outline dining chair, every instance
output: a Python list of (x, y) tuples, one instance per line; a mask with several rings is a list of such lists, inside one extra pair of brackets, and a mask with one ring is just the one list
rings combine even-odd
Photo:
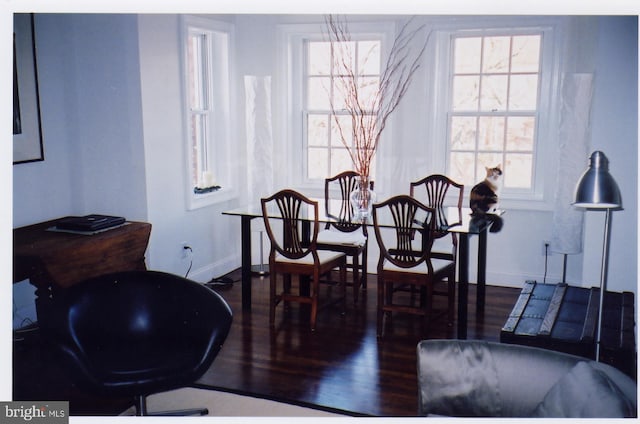
[[(444, 216), (447, 196), (450, 190), (455, 193), (454, 199), (461, 218), (464, 190), (464, 185), (456, 182), (444, 175), (438, 174), (432, 174), (410, 184), (410, 196), (422, 201), (426, 205), (438, 209), (439, 217), (441, 221), (446, 220), (446, 216)], [(432, 249), (432, 256), (443, 259), (456, 260), (458, 242), (456, 233), (436, 229), (434, 236), (434, 245)], [(448, 235), (452, 238), (450, 243), (444, 240)]]
[[(446, 224), (447, 215), (446, 217), (447, 195), (451, 192), (453, 194), (452, 198), (458, 210), (458, 221), (462, 220), (462, 210), (464, 191), (464, 185), (456, 182), (445, 175), (439, 174), (431, 174), (417, 181), (410, 183), (410, 195), (415, 198), (422, 201), (428, 206), (436, 208), (437, 218), (440, 225), (436, 225), (433, 235), (434, 240), (431, 252), (432, 257), (443, 259), (452, 260), (456, 266), (457, 259), (458, 241), (457, 234), (453, 232), (449, 232), (443, 229)], [(435, 289), (433, 294), (449, 296), (448, 287), (447, 290)]]
[[(411, 196), (399, 194), (373, 206), (373, 225), (380, 253), (377, 268), (378, 285), (377, 290), (378, 305), (377, 310), (377, 335), (382, 336), (384, 316), (390, 317), (393, 312), (404, 312), (423, 316), (427, 321), (432, 311), (433, 288), (435, 284), (446, 280), (448, 299), (447, 315), (449, 324), (453, 324), (455, 301), (455, 264), (453, 260), (436, 258), (431, 255), (431, 249), (433, 242), (433, 235), (436, 229), (436, 209), (425, 205)], [(406, 297), (394, 290), (394, 286), (407, 284), (425, 289), (426, 298), (416, 306), (412, 300), (407, 301)], [(393, 222), (392, 227), (384, 222)]]
[[(262, 214), (267, 234), (271, 244), (269, 258), (270, 286), (270, 324), (274, 325), (276, 306), (283, 301), (286, 310), (290, 301), (310, 305), (310, 329), (315, 331), (318, 308), (340, 300), (343, 314), (346, 306), (346, 254), (339, 252), (319, 249), (317, 243), (319, 229), (318, 210), (318, 203), (293, 190), (287, 189), (278, 192), (269, 197), (261, 199)], [(331, 272), (334, 268), (339, 268), (339, 278), (340, 298), (319, 306), (320, 277)], [(292, 275), (298, 276), (298, 295), (292, 291)], [(278, 274), (282, 274), (282, 290), (278, 292)], [(326, 282), (332, 285), (337, 285), (329, 278)], [(308, 285), (306, 277), (311, 279)]]
[[(348, 259), (346, 268), (352, 271), (352, 282), (347, 284), (353, 287), (353, 301), (357, 304), (360, 288), (366, 291), (367, 273), (367, 251), (368, 243), (367, 226), (363, 223), (355, 222), (352, 208), (349, 199), (350, 193), (357, 188), (359, 174), (354, 171), (345, 171), (325, 180), (324, 194), (326, 215), (333, 218), (318, 235), (318, 248), (345, 253)], [(373, 189), (373, 181), (370, 181), (370, 188)], [(339, 198), (334, 194), (339, 192)]]

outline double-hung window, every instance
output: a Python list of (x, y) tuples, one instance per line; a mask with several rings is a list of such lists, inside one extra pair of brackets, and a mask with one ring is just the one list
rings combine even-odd
[(544, 163), (548, 158), (551, 140), (549, 134), (554, 119), (550, 99), (550, 87), (554, 79), (552, 33), (551, 27), (539, 27), (490, 29), (451, 31), (446, 41), (449, 60), (445, 63), (448, 89), (444, 108), (446, 116), (440, 115), (446, 126), (446, 146), (445, 150), (446, 174), (469, 187), (486, 177), (485, 168), (500, 165), (503, 171), (502, 199), (544, 199)]
[[(325, 178), (354, 167), (348, 151), (340, 138), (344, 137), (347, 145), (352, 145), (351, 124), (351, 115), (340, 106), (344, 104), (340, 88), (346, 77), (341, 71), (335, 60), (348, 60), (357, 81), (359, 94), (365, 96), (371, 95), (379, 83), (382, 61), (388, 48), (387, 42), (393, 35), (393, 25), (388, 23), (350, 23), (349, 28), (351, 40), (339, 43), (333, 51), (323, 24), (313, 25), (284, 25), (280, 27), (283, 44), (287, 48), (283, 55), (286, 59), (287, 76), (283, 75), (281, 82), (289, 91), (287, 108), (290, 112), (291, 120), (282, 123), (289, 132), (288, 148), (291, 156), (300, 165), (291, 168), (289, 177), (294, 185), (318, 189)], [(375, 110), (362, 110), (363, 119), (375, 117)], [(374, 155), (370, 175), (375, 179), (376, 159)], [(331, 102), (340, 122), (338, 127), (332, 114)]]
[(183, 20), (183, 61), (186, 146), (188, 207), (192, 209), (215, 202), (217, 191), (224, 187), (228, 190), (229, 176), (230, 112), (229, 90), (230, 84), (230, 56), (231, 28), (226, 24), (197, 17), (185, 16)]
[(453, 38), (452, 90), (449, 114), (449, 163), (452, 177), (468, 185), (483, 178), (487, 167), (502, 166), (504, 171), (504, 186), (512, 188), (531, 188), (533, 184), (533, 161), (538, 110), (541, 34), (536, 33), (523, 35), (477, 36), (458, 36)]
[[(372, 38), (351, 41), (333, 42), (321, 41), (306, 40), (305, 45), (306, 66), (305, 81), (305, 107), (303, 111), (305, 120), (306, 160), (306, 177), (310, 180), (322, 179), (354, 167), (343, 139), (349, 147), (353, 147), (352, 128), (352, 115), (345, 110), (343, 95), (347, 84), (344, 80), (350, 78), (356, 78), (355, 84), (364, 106), (374, 104), (367, 98), (376, 93), (379, 84), (381, 64), (380, 54), (381, 40)], [(366, 120), (375, 119), (375, 110), (362, 109), (361, 119)], [(342, 74), (344, 67), (338, 65), (342, 60), (351, 63), (346, 67), (353, 71), (352, 75)], [(375, 179), (375, 160), (369, 175)], [(331, 105), (333, 103), (336, 117), (332, 116)], [(336, 118), (341, 123), (336, 124)]]

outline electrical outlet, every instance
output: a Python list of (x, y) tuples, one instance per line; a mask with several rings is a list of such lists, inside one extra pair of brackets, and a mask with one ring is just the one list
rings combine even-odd
[(186, 242), (182, 242), (180, 246), (181, 246), (181, 256), (182, 258), (186, 258), (190, 256), (192, 254), (193, 250), (191, 246)]
[(543, 240), (542, 245), (542, 252), (541, 250), (542, 256), (544, 256), (551, 255), (550, 246), (550, 241), (546, 240)]

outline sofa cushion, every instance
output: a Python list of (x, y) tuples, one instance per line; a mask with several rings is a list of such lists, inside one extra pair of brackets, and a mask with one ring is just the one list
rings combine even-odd
[(429, 360), (424, 359), (419, 363), (421, 376), (428, 376), (428, 381), (419, 381), (422, 402), (421, 407), (421, 413), (427, 415), (466, 416), (486, 417), (501, 416), (502, 412), (501, 396), (499, 391), (496, 365), (488, 345), (484, 343), (465, 344), (453, 341), (449, 343), (429, 346)]
[(617, 385), (603, 372), (593, 367), (591, 363), (584, 361), (579, 362), (552, 387), (532, 415), (536, 417), (571, 418), (597, 418), (632, 417), (636, 415), (632, 401), (626, 398)]

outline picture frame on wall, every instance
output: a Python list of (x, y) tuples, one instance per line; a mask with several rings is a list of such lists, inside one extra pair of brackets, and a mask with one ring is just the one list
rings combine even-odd
[(35, 40), (34, 21), (34, 15), (17, 13), (14, 16), (13, 61), (13, 163), (18, 164), (45, 160), (41, 127), (41, 122)]

